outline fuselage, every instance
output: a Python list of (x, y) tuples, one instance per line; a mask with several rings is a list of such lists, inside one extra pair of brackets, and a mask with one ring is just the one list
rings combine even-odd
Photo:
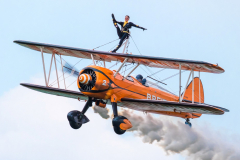
[[(115, 96), (117, 102), (121, 102), (121, 98), (143, 99), (159, 100), (174, 101), (176, 102), (179, 101), (179, 97), (170, 93), (152, 87), (146, 86), (142, 84), (132, 76), (128, 77), (124, 77), (119, 73), (118, 72), (114, 78), (115, 70), (109, 70), (109, 69), (98, 66), (89, 66), (80, 71), (79, 76), (80, 77), (81, 74), (87, 74), (91, 75), (92, 79), (92, 80), (91, 84), (85, 85), (84, 86), (81, 82), (80, 84), (79, 78), (77, 82), (79, 90), (84, 94), (90, 97), (92, 97), (98, 99), (106, 99), (104, 100), (110, 99), (114, 94), (114, 98)], [(185, 113), (169, 112), (157, 112), (158, 114), (162, 114), (180, 117), (185, 118), (187, 114), (188, 117), (193, 118), (193, 116), (188, 113), (184, 114)]]

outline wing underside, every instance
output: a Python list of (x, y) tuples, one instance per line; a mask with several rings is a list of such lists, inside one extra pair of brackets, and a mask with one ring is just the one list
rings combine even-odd
[(137, 55), (129, 54), (115, 53), (93, 50), (78, 48), (64, 46), (42, 43), (34, 42), (19, 40), (13, 42), (23, 46), (37, 51), (41, 51), (41, 47), (44, 53), (48, 53), (50, 54), (55, 53), (59, 55), (71, 56), (79, 58), (91, 59), (91, 55), (93, 56), (95, 60), (105, 61), (109, 62), (114, 61), (118, 61), (123, 62), (127, 57), (127, 62), (130, 63), (136, 63), (150, 67), (162, 68), (179, 69), (180, 63), (181, 65), (181, 69), (184, 70), (191, 70), (203, 72), (216, 73), (223, 73), (225, 69), (223, 69), (217, 65), (202, 61), (197, 61), (181, 59), (177, 59), (160, 57), (156, 57)]
[(193, 113), (208, 114), (216, 115), (220, 115), (224, 114), (224, 111), (228, 111), (229, 110), (218, 107), (204, 104), (189, 103), (183, 102), (180, 102), (182, 103), (167, 101), (161, 101), (151, 100), (139, 99), (135, 99), (123, 98), (122, 100), (121, 98), (121, 103), (117, 105), (124, 107), (140, 111), (149, 112), (155, 113), (159, 111), (179, 112)]
[(80, 92), (73, 91), (69, 90), (61, 89), (50, 87), (48, 87), (37, 85), (25, 83), (21, 83), (22, 86), (32, 89), (36, 91), (39, 91), (40, 92), (49, 94), (59, 96), (70, 98), (82, 100), (86, 100), (89, 98)]

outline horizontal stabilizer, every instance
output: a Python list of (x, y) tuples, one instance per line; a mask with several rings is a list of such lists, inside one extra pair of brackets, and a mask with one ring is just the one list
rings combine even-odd
[(19, 85), (21, 85), (28, 88), (41, 92), (54, 95), (58, 96), (62, 96), (64, 97), (77, 99), (82, 100), (88, 100), (88, 97), (83, 94), (80, 92), (79, 92), (68, 90), (56, 88), (43, 86), (31, 84), (26, 83), (22, 83)]

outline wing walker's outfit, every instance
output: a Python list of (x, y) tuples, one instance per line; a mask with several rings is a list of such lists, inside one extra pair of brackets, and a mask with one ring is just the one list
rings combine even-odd
[[(117, 30), (117, 33), (119, 37), (120, 41), (117, 47), (112, 51), (113, 53), (117, 51), (121, 46), (124, 41), (124, 40), (129, 38), (129, 29), (133, 26), (137, 28), (143, 29), (143, 31), (147, 29), (144, 28), (139, 26), (134, 24), (135, 23), (124, 21), (126, 22), (120, 22), (116, 21), (114, 16), (112, 13), (113, 23)], [(117, 24), (121, 25), (121, 31), (118, 25)]]

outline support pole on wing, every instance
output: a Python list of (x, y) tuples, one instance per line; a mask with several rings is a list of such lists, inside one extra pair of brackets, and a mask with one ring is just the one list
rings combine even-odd
[(192, 68), (192, 103), (194, 103), (194, 70)]
[(128, 58), (125, 58), (124, 62), (122, 64), (115, 73), (114, 76), (115, 77), (119, 71), (120, 71), (124, 64), (127, 62)]
[(64, 84), (66, 90), (66, 86), (64, 74), (62, 61), (61, 55), (60, 53), (61, 64), (63, 76)]
[(45, 80), (46, 85), (48, 88), (48, 85), (46, 75), (45, 66), (43, 53), (43, 49), (44, 48), (40, 47), (42, 58), (43, 67)]
[(48, 79), (48, 83), (49, 85), (51, 71), (52, 63), (54, 55), (52, 52), (52, 55), (50, 65), (49, 74)]
[(127, 75), (127, 76), (123, 78), (123, 80), (129, 76), (140, 64), (138, 63)]
[(103, 61), (104, 65), (104, 68), (106, 68), (105, 60)]
[(181, 101), (181, 62), (179, 65), (179, 104)]
[(186, 89), (188, 85), (192, 72), (192, 70), (191, 70), (187, 81), (184, 89), (183, 94), (181, 97), (181, 103), (185, 94)]
[(125, 43), (124, 46), (125, 44), (123, 51), (124, 54), (126, 47), (129, 40), (129, 38), (128, 38)]
[(93, 55), (91, 53), (91, 57), (94, 65), (96, 66)]
[(58, 88), (60, 88), (59, 80), (58, 77), (57, 66), (56, 62), (55, 53), (53, 53), (55, 65), (56, 73), (58, 85)]

